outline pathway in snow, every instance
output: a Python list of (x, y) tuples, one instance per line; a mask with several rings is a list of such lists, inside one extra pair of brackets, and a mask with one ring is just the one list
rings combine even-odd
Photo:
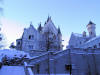
[(2, 68), (0, 70), (0, 75), (25, 75), (24, 67), (22, 66), (2, 66)]

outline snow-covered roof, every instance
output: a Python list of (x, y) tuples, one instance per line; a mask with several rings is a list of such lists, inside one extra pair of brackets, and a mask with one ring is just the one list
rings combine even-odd
[(95, 40), (99, 38), (100, 40), (100, 36), (96, 36), (98, 37), (91, 38), (91, 39), (85, 43), (88, 43)]
[(72, 33), (74, 36), (79, 37), (83, 37), (83, 35), (78, 33)]
[[(83, 36), (83, 34), (76, 33), (72, 33), (72, 35), (76, 36), (74, 37), (79, 37), (84, 38)], [(88, 34), (85, 38), (88, 39), (89, 39), (89, 38)]]
[(57, 29), (53, 23), (51, 19), (51, 17), (45, 25), (44, 25), (43, 29), (43, 33), (46, 32), (51, 31), (56, 34), (59, 32), (57, 32), (58, 30)]

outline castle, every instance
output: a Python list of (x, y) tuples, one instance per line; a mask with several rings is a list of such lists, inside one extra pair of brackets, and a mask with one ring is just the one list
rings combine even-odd
[(46, 75), (66, 75), (64, 74), (73, 75), (100, 75), (100, 70), (99, 72), (100, 66), (100, 57), (99, 59), (100, 53), (100, 36), (96, 36), (95, 27), (97, 25), (90, 21), (87, 26), (87, 29), (89, 34), (88, 36), (84, 30), (83, 34), (73, 33), (72, 33), (69, 41), (69, 45), (68, 45), (66, 50), (62, 50), (62, 35), (59, 27), (58, 30), (53, 23), (50, 16), (47, 20), (45, 23), (43, 28), (40, 23), (39, 26), (37, 29), (37, 30), (33, 27), (32, 23), (31, 23), (29, 28), (25, 29), (24, 30), (22, 37), (22, 38), (15, 40), (17, 41), (17, 45), (15, 49), (24, 51), (30, 55), (30, 58), (28, 58), (24, 59), (24, 65), (23, 65), (26, 75), (37, 75), (41, 74)]
[(31, 23), (29, 28), (25, 28), (23, 34), (21, 38), (16, 40), (17, 43), (16, 48), (18, 50), (25, 50), (23, 51), (27, 50), (25, 51), (30, 50), (39, 50), (50, 51), (48, 50), (52, 51), (51, 50), (53, 51), (58, 50), (62, 50), (62, 36), (59, 26), (57, 29), (51, 19), (52, 18), (48, 16), (48, 18), (44, 25), (44, 27), (42, 27), (41, 23), (40, 23), (38, 28), (36, 30), (34, 27), (32, 24), (33, 23)]
[(85, 49), (90, 48), (100, 48), (100, 36), (96, 36), (96, 30), (95, 32), (96, 27), (96, 24), (94, 24), (91, 20), (86, 27), (87, 27), (88, 33), (89, 34), (88, 36), (84, 30), (82, 34), (74, 33), (72, 32), (69, 42), (69, 46), (68, 44), (67, 48), (81, 48)]

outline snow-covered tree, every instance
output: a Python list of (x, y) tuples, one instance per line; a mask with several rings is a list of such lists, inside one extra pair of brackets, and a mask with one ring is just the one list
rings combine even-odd
[[(6, 45), (5, 37), (1, 29), (2, 29), (1, 25), (2, 27), (1, 20), (0, 22), (0, 49), (4, 48), (6, 46), (5, 43)], [(0, 7), (0, 20), (3, 13), (3, 9), (4, 8)], [(3, 2), (3, 0), (0, 0), (0, 3), (4, 3)], [(0, 4), (0, 5), (1, 5), (2, 4)]]

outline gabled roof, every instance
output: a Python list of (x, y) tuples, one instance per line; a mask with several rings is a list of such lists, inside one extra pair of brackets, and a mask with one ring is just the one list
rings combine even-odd
[(74, 36), (79, 37), (83, 37), (83, 35), (78, 33), (72, 33)]
[(37, 32), (37, 31), (33, 25), (31, 21), (29, 28), (24, 28), (24, 32), (28, 32), (26, 31), (31, 32)]
[(58, 31), (51, 19), (51, 17), (48, 17), (47, 21), (43, 28), (43, 33), (46, 32), (50, 31), (56, 34), (59, 33), (56, 31)]

